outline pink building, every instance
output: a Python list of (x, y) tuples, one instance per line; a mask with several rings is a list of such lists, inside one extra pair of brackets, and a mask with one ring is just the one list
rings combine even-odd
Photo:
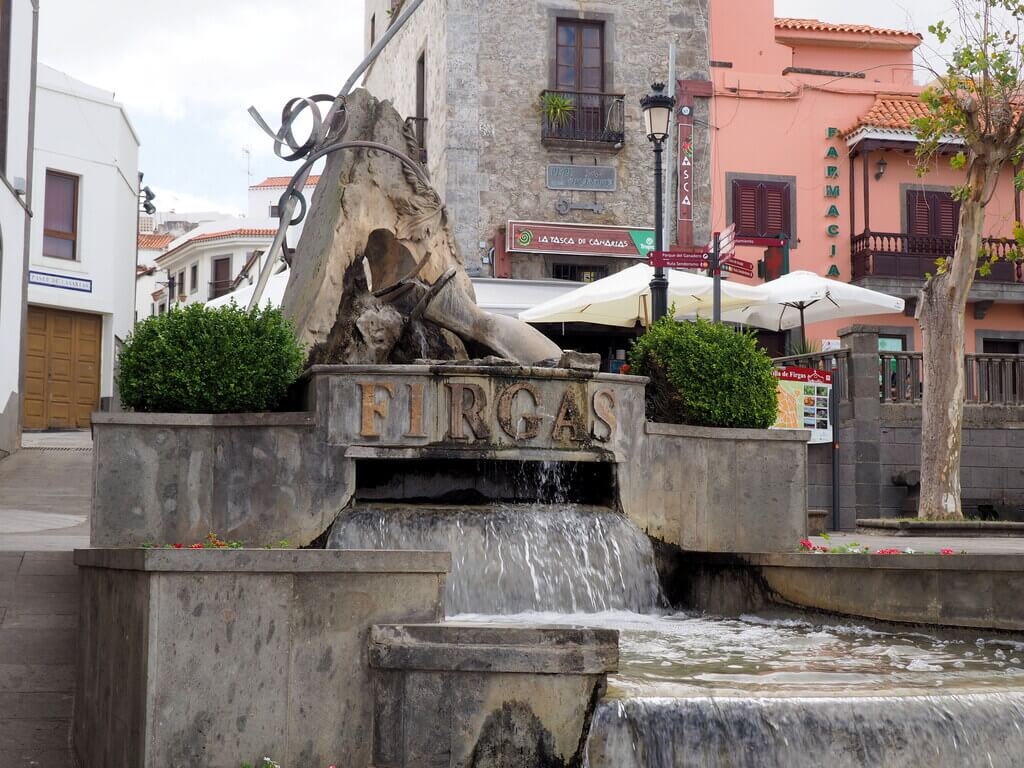
[[(951, 255), (958, 222), (957, 204), (950, 198), (950, 187), (962, 182), (962, 173), (949, 169), (947, 154), (936, 159), (932, 172), (920, 179), (915, 172), (915, 141), (910, 120), (923, 113), (914, 79), (913, 55), (922, 38), (916, 33), (857, 25), (773, 17), (773, 0), (711, 0), (712, 148), (712, 228), (718, 231), (735, 221), (738, 236), (788, 236), (789, 249), (738, 248), (739, 258), (764, 262), (769, 276), (788, 270), (808, 270), (908, 299), (907, 314), (866, 318), (863, 322), (883, 327), (884, 345), (890, 349), (919, 350), (922, 342), (912, 308), (919, 290), (938, 257)], [(988, 277), (978, 279), (971, 293), (967, 319), (967, 352), (1024, 352), (1024, 275), (1018, 265), (1001, 261)], [(1009, 170), (987, 212), (987, 232), (995, 249), (1004, 248), (1020, 215), (1020, 199)], [(811, 326), (807, 333), (810, 340), (833, 339), (839, 328), (859, 321), (855, 319)]]

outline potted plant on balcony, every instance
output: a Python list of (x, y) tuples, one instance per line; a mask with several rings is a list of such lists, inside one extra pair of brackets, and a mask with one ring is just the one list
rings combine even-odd
[(547, 91), (541, 95), (541, 110), (546, 123), (555, 128), (565, 128), (570, 122), (575, 112), (575, 105), (569, 96), (559, 93)]

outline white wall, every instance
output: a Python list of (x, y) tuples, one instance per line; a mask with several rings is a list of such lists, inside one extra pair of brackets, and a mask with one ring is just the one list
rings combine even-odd
[(0, 187), (0, 456), (15, 450), (20, 442), (20, 409), (21, 341), (23, 333), (23, 296), (25, 259), (25, 229), (28, 201), (15, 195), (11, 188), (18, 178), (30, 182), (31, 127), (30, 122), (31, 83), (35, 64), (33, 59), (34, 39), (34, 13), (31, 0), (12, 0), (12, 17), (6, 173)]
[[(102, 369), (100, 380), (100, 397), (113, 395), (114, 335), (124, 340), (134, 323), (139, 141), (122, 107), (113, 100), (112, 94), (80, 82), (40, 64), (37, 91), (37, 119), (33, 208), (40, 213), (33, 219), (28, 298), (30, 304), (103, 315)], [(79, 176), (77, 254), (75, 261), (43, 257), (43, 218), (46, 170), (54, 170)], [(70, 290), (33, 283), (33, 272), (91, 281), (87, 290)]]

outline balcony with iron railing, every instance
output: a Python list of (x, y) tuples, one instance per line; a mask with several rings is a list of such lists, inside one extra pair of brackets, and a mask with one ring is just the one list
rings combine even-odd
[(208, 299), (212, 300), (231, 292), (234, 288), (235, 281), (231, 279), (226, 280), (210, 281), (209, 286)]
[[(924, 236), (889, 232), (865, 232), (851, 238), (852, 277), (854, 281), (869, 280), (873, 278), (919, 282), (925, 280), (927, 275), (936, 273), (938, 260), (953, 257), (955, 237)], [(1007, 258), (1016, 250), (1015, 240), (1000, 238), (985, 238), (982, 246), (997, 259), (988, 275), (977, 274), (977, 280), (983, 283), (1024, 284), (1024, 278), (1017, 264)]]
[(542, 108), (542, 139), (545, 144), (563, 144), (582, 143), (617, 148), (624, 142), (625, 135), (624, 120), (624, 94), (617, 94), (547, 90), (541, 94), (542, 105), (554, 103), (561, 105), (559, 109)]

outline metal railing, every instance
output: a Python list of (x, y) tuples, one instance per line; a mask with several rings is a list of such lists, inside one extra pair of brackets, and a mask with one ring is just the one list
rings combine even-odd
[[(1024, 405), (1024, 355), (1001, 354), (967, 354), (964, 359), (965, 371), (965, 401), (970, 403), (989, 404)], [(885, 403), (920, 403), (923, 395), (924, 372), (922, 354), (918, 352), (880, 352), (880, 400)]]
[(425, 165), (427, 161), (426, 139), (427, 117), (407, 117), (405, 121), (407, 126), (412, 130), (417, 144), (417, 154), (413, 156), (421, 165)]
[(211, 300), (224, 295), (232, 291), (234, 286), (234, 280), (230, 279), (229, 280), (211, 281), (209, 283), (209, 299)]
[[(956, 238), (912, 235), (904, 233), (865, 232), (851, 238), (852, 272), (854, 279), (865, 277), (884, 277), (921, 280), (937, 271), (936, 260), (952, 257)], [(1015, 252), (1017, 247), (1015, 240), (1000, 238), (986, 238), (983, 242), (983, 248), (1000, 259), (992, 265), (990, 275), (977, 275), (977, 280), (1008, 283), (1024, 282), (1016, 264), (1006, 258)]]
[(779, 357), (772, 359), (776, 367), (796, 367), (807, 368), (831, 372), (833, 377), (833, 388), (836, 393), (838, 402), (847, 402), (849, 398), (848, 378), (849, 380), (849, 349), (840, 349), (827, 352)]
[(558, 97), (567, 103), (567, 108), (558, 118), (545, 110), (542, 115), (542, 139), (597, 142), (615, 144), (623, 143), (625, 137), (624, 120), (624, 94), (616, 94), (547, 90), (542, 93), (542, 98)]

